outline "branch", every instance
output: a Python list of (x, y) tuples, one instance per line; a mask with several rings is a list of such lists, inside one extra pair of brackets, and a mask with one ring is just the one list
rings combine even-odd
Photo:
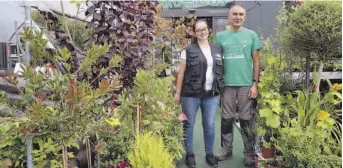
[(62, 11), (63, 17), (64, 25), (68, 34), (70, 40), (74, 43), (70, 33), (69, 30), (68, 26), (65, 20), (65, 15), (64, 11), (63, 2), (64, 1), (60, 0), (60, 3)]
[[(64, 14), (64, 16), (70, 19), (73, 19), (87, 23), (89, 22), (84, 19), (82, 19), (76, 16), (72, 16), (68, 14)], [(63, 13), (60, 12), (53, 9), (49, 9), (51, 10), (46, 12), (52, 12), (53, 14), (63, 16)], [(43, 11), (41, 10), (37, 7), (33, 6), (31, 7), (40, 11)]]

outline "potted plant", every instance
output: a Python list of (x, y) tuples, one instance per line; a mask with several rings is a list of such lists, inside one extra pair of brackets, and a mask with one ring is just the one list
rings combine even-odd
[(278, 161), (276, 160), (272, 160), (274, 161), (268, 161), (265, 166), (265, 168), (281, 168), (281, 167)]
[(262, 146), (262, 154), (263, 158), (267, 159), (274, 158), (275, 154), (275, 147), (270, 143), (264, 142), (264, 144)]

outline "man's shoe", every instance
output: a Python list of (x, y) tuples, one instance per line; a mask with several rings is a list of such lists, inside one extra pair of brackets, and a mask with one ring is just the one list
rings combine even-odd
[(195, 158), (193, 153), (190, 153), (186, 155), (186, 160), (185, 161), (187, 166), (191, 168), (195, 168), (196, 162), (195, 163)]
[(253, 154), (247, 153), (245, 153), (244, 156), (244, 165), (247, 166), (254, 166), (255, 164), (255, 162)]
[(230, 156), (232, 156), (232, 151), (220, 151), (220, 152), (216, 154), (215, 158), (219, 161), (224, 161), (225, 160)]
[(207, 154), (206, 155), (206, 161), (209, 166), (213, 167), (217, 167), (218, 166), (218, 162), (216, 158), (214, 157), (213, 153), (209, 153)]

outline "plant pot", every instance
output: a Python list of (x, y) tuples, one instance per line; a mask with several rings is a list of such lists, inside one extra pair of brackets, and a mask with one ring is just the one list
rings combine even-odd
[(267, 148), (263, 146), (262, 147), (262, 154), (263, 158), (267, 159), (272, 158), (274, 158), (275, 152), (275, 148), (274, 147), (268, 148)]
[(268, 164), (264, 166), (266, 167), (264, 168), (281, 168), (281, 166), (275, 166)]
[(254, 157), (255, 164), (255, 168), (258, 168), (258, 164), (259, 158), (257, 154), (255, 154)]

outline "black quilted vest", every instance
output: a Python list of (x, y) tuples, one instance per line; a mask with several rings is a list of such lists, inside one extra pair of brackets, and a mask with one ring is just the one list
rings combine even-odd
[(185, 97), (202, 97), (219, 95), (219, 94), (224, 86), (223, 77), (223, 69), (222, 50), (220, 46), (214, 44), (210, 44), (212, 59), (213, 57), (213, 66), (214, 78), (211, 91), (205, 94), (205, 83), (206, 79), (207, 61), (202, 51), (197, 43), (189, 45), (186, 49), (186, 69), (184, 74), (184, 78), (182, 86), (181, 95)]

